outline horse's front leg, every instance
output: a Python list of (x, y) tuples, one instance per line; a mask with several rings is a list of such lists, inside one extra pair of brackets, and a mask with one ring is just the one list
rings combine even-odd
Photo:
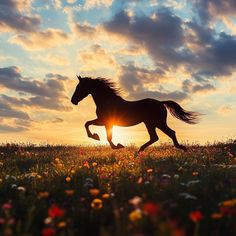
[(92, 138), (96, 140), (100, 140), (100, 139), (97, 133), (93, 133), (93, 135), (89, 129), (90, 124), (91, 125), (101, 126), (105, 125), (98, 119), (93, 119), (95, 120), (87, 121), (85, 125), (85, 126), (88, 137)]
[(123, 145), (119, 143), (116, 145), (112, 142), (112, 126), (108, 125), (104, 126), (106, 127), (107, 139), (112, 149), (117, 149), (124, 148), (124, 147)]

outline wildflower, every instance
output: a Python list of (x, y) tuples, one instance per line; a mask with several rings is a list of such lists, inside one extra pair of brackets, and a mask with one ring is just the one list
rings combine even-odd
[(48, 217), (44, 219), (44, 223), (47, 224), (51, 224), (52, 222), (52, 218), (50, 217)]
[(143, 182), (143, 178), (141, 177), (139, 177), (137, 181), (138, 184), (141, 184)]
[(231, 207), (236, 206), (236, 198), (228, 200), (227, 200), (220, 203), (218, 204), (221, 206)]
[(90, 167), (88, 161), (87, 161), (85, 162), (84, 162), (83, 166), (87, 168), (89, 168)]
[(75, 170), (73, 168), (71, 171), (71, 174), (74, 174), (75, 172)]
[(17, 190), (24, 192), (26, 191), (26, 188), (22, 186), (18, 186), (20, 187), (17, 187)]
[(72, 196), (74, 194), (75, 190), (71, 189), (73, 190), (65, 190), (66, 195), (68, 196)]
[(179, 179), (180, 176), (177, 174), (175, 174), (174, 177), (174, 179)]
[(5, 210), (11, 209), (12, 207), (13, 206), (9, 203), (6, 203), (2, 205), (2, 209)]
[(133, 222), (135, 222), (141, 219), (142, 218), (142, 214), (140, 209), (136, 209), (130, 213), (129, 216), (129, 220)]
[(135, 207), (135, 208), (139, 207), (140, 203), (141, 205), (142, 199), (142, 198), (138, 196), (137, 196), (133, 197), (133, 198), (129, 200), (129, 203)]
[(200, 212), (202, 211), (197, 210), (195, 211), (193, 211), (189, 213), (189, 217), (191, 221), (196, 222), (194, 223), (201, 221), (203, 217), (202, 213)]
[(152, 202), (148, 202), (144, 204), (144, 212), (148, 213), (147, 214), (152, 216), (157, 215), (160, 211), (160, 205)]
[(89, 191), (91, 195), (95, 197), (96, 196), (100, 193), (100, 190), (96, 188), (91, 188)]
[(152, 173), (153, 171), (153, 169), (149, 168), (151, 169), (147, 169), (146, 172), (148, 173)]
[(54, 236), (56, 232), (53, 228), (44, 228), (41, 233), (42, 236)]
[(66, 177), (65, 181), (66, 179), (66, 182), (70, 182), (71, 181), (71, 177)]
[(92, 208), (97, 210), (102, 208), (103, 207), (103, 203), (101, 199), (96, 198), (92, 201), (91, 206)]
[(211, 216), (212, 219), (219, 219), (223, 217), (222, 213), (218, 212), (216, 213), (212, 213)]
[(60, 221), (62, 222), (59, 222), (57, 226), (58, 228), (62, 228), (66, 227), (67, 223), (64, 221)]
[(193, 172), (192, 173), (193, 176), (198, 176), (199, 174), (199, 172), (195, 171)]
[(39, 192), (38, 194), (38, 198), (41, 198), (39, 199), (44, 198), (50, 197), (49, 196), (49, 192), (45, 191), (46, 192)]
[(0, 225), (4, 224), (5, 223), (5, 219), (4, 218), (0, 218)]
[(94, 167), (98, 166), (97, 165), (97, 162), (93, 162), (92, 165)]
[(52, 204), (50, 208), (48, 210), (48, 215), (53, 218), (60, 217), (62, 217), (64, 215), (65, 211), (59, 208), (56, 204)]
[(107, 193), (106, 193), (102, 195), (102, 196), (103, 199), (107, 199), (111, 196)]

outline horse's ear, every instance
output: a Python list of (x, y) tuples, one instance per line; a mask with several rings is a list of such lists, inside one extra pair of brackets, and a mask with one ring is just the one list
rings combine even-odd
[(79, 75), (80, 76), (77, 75), (78, 80), (81, 81), (82, 77)]

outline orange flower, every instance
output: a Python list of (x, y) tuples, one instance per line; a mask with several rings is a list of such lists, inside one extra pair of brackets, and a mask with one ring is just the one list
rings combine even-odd
[(73, 190), (65, 190), (66, 195), (68, 196), (72, 196), (74, 194), (75, 190), (71, 189)]
[(97, 165), (96, 161), (95, 163), (94, 161), (92, 164), (93, 167), (96, 167)]
[(53, 218), (60, 217), (62, 217), (64, 215), (65, 211), (59, 208), (56, 204), (52, 204), (50, 208), (48, 210), (48, 215)]
[(100, 192), (100, 190), (96, 188), (91, 188), (89, 191), (92, 196), (97, 196)]
[(66, 177), (65, 181), (66, 179), (66, 182), (70, 182), (71, 181), (71, 177)]
[(223, 217), (222, 213), (218, 212), (216, 213), (212, 213), (211, 216), (212, 219), (219, 219)]
[(189, 217), (191, 221), (196, 222), (194, 223), (201, 221), (203, 217), (202, 213), (200, 212), (202, 211), (197, 210), (195, 211), (193, 211), (189, 213)]
[(102, 208), (103, 207), (103, 203), (101, 199), (96, 198), (92, 201), (91, 206), (91, 207), (97, 210)]
[(107, 193), (106, 193), (102, 195), (102, 196), (103, 199), (107, 199), (111, 196)]
[(39, 192), (38, 194), (38, 198), (41, 198), (39, 199), (44, 198), (50, 197), (49, 196), (49, 192), (45, 191), (46, 192)]
[(62, 228), (66, 227), (67, 223), (64, 221), (60, 221), (62, 222), (59, 222), (57, 226), (58, 228)]

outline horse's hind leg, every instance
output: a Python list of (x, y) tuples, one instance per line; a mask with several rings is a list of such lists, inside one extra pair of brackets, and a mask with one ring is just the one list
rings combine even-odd
[(157, 128), (153, 125), (147, 124), (145, 123), (147, 129), (150, 137), (150, 140), (141, 146), (138, 152), (141, 152), (142, 151), (150, 145), (157, 141), (158, 141), (159, 138), (158, 138), (155, 128)]
[(178, 141), (176, 137), (175, 131), (169, 128), (167, 124), (163, 124), (165, 125), (159, 126), (157, 127), (161, 130), (172, 139), (173, 142), (175, 147), (181, 149), (185, 151), (187, 151), (187, 148), (184, 146), (179, 144)]

